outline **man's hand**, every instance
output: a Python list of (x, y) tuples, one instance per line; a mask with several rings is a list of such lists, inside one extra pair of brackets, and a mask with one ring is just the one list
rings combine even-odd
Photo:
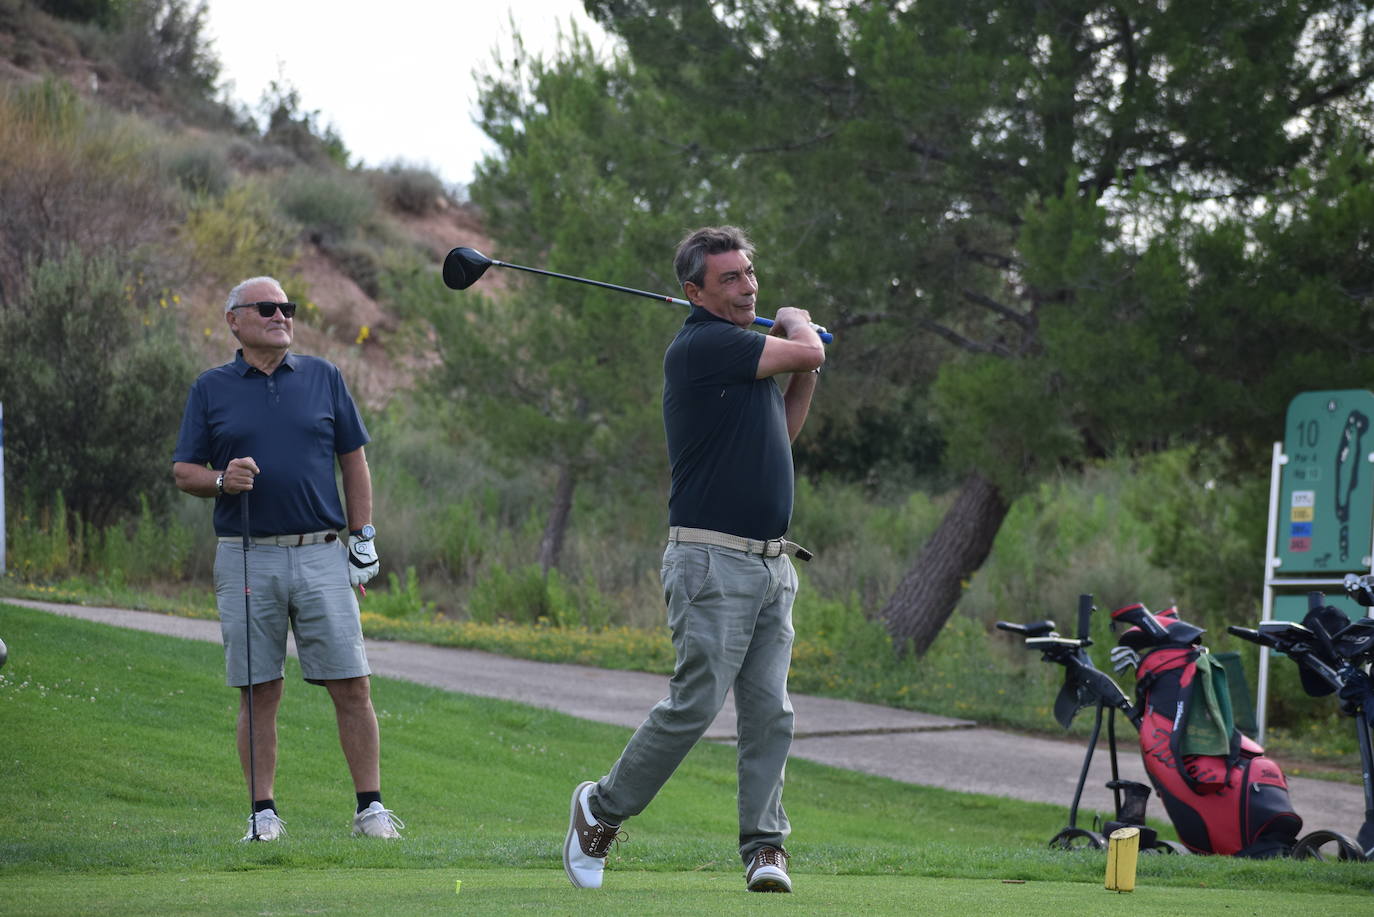
[(795, 339), (797, 330), (803, 327), (814, 327), (810, 320), (809, 311), (795, 307), (782, 307), (777, 312), (774, 318), (774, 324), (769, 331), (770, 334), (790, 339)]
[(349, 573), (350, 585), (355, 587), (364, 585), (376, 575), (379, 569), (379, 560), (373, 540), (369, 539), (365, 540), (356, 535), (350, 535), (348, 542)]
[(224, 473), (223, 490), (225, 494), (236, 494), (252, 490), (255, 476), (261, 472), (253, 457), (241, 457), (230, 460)]

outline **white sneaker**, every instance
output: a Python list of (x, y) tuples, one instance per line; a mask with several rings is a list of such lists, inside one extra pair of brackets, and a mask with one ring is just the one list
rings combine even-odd
[(792, 891), (792, 886), (788, 871), (787, 861), (789, 856), (784, 849), (766, 846), (759, 849), (746, 870), (747, 890), (757, 892), (780, 892), (787, 893)]
[(404, 824), (391, 810), (387, 809), (379, 801), (373, 801), (367, 808), (355, 814), (353, 818), (352, 829), (353, 836), (363, 836), (394, 839), (402, 837), (397, 829), (404, 828)]
[(248, 831), (241, 841), (274, 841), (286, 833), (285, 825), (273, 809), (269, 808), (250, 815), (248, 822)]
[(571, 800), (568, 832), (565, 839), (563, 856), (566, 873), (574, 887), (600, 889), (607, 855), (611, 844), (622, 837), (619, 825), (611, 825), (597, 819), (590, 810), (588, 800), (590, 791), (596, 784), (587, 780), (576, 787)]

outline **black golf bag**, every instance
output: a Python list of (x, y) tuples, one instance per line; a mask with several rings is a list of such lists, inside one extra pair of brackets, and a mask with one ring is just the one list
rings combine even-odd
[[(1285, 621), (1264, 621), (1257, 631), (1240, 627), (1227, 628), (1234, 635), (1285, 654), (1297, 664), (1303, 687), (1309, 696), (1320, 697), (1336, 693), (1341, 701), (1340, 712), (1353, 718), (1360, 755), (1364, 797), (1364, 820), (1355, 838), (1325, 828), (1313, 831), (1298, 840), (1293, 851), (1294, 857), (1326, 859), (1329, 855), (1345, 860), (1374, 860), (1374, 684), (1367, 669), (1374, 660), (1374, 620), (1366, 616), (1352, 622), (1342, 610), (1325, 604), (1323, 592), (1309, 593), (1309, 610), (1301, 624)], [(1358, 603), (1367, 607), (1374, 606), (1374, 575), (1357, 576), (1352, 574), (1345, 576), (1345, 592)]]

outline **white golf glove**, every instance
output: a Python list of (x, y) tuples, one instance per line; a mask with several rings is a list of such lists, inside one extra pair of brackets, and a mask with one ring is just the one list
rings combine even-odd
[(349, 577), (351, 586), (357, 587), (367, 583), (376, 575), (379, 569), (379, 560), (373, 540), (350, 534), (348, 542)]

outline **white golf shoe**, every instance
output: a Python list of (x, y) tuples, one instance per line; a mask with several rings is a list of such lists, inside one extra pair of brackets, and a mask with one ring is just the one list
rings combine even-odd
[(746, 870), (747, 890), (758, 892), (792, 892), (792, 886), (787, 866), (788, 854), (780, 848), (765, 846), (758, 850)]
[(362, 836), (393, 839), (401, 837), (399, 830), (405, 827), (404, 823), (390, 810), (377, 801), (372, 801), (368, 807), (354, 815), (352, 825), (352, 836)]
[(611, 825), (597, 819), (590, 810), (588, 800), (590, 791), (596, 784), (591, 781), (585, 781), (577, 786), (573, 793), (570, 806), (569, 827), (564, 846), (563, 856), (566, 874), (574, 886), (580, 888), (601, 888), (607, 854), (611, 845), (622, 837), (619, 825)]
[(284, 822), (273, 809), (268, 808), (252, 815), (248, 819), (248, 829), (242, 841), (273, 841), (287, 833)]

